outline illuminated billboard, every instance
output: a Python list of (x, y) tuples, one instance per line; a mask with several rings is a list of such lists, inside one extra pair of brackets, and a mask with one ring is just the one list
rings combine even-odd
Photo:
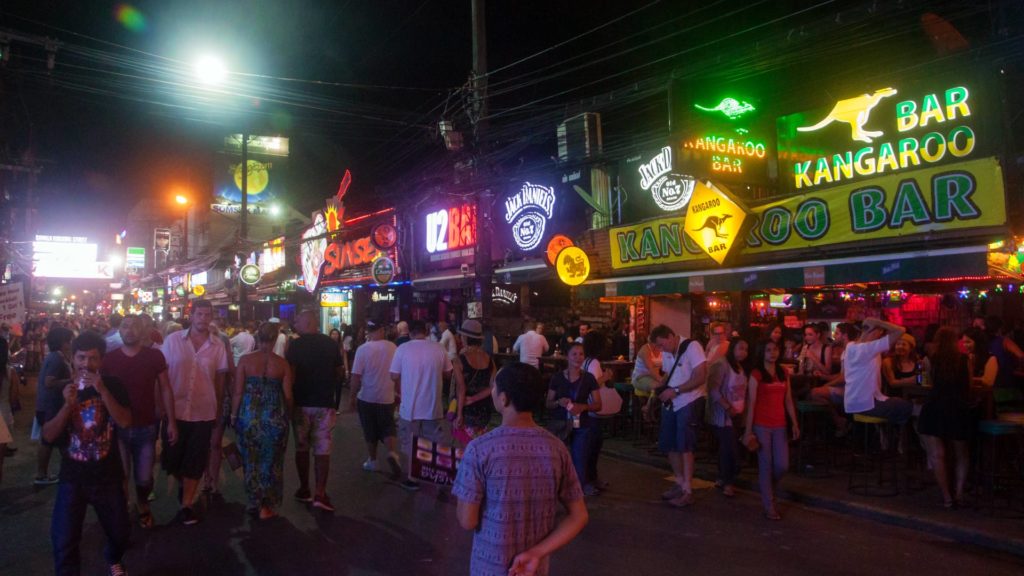
[[(247, 181), (246, 186), (248, 197), (247, 201), (251, 206), (267, 203), (283, 195), (285, 188), (285, 174), (289, 149), (288, 138), (273, 136), (249, 136), (248, 140), (246, 170)], [(216, 205), (221, 206), (220, 211), (231, 212), (230, 208), (222, 205), (240, 203), (242, 196), (242, 165), (240, 153), (240, 134), (225, 138), (225, 152), (219, 155), (216, 161), (214, 191)]]
[(264, 244), (263, 250), (259, 262), (260, 269), (264, 275), (284, 267), (286, 263), (284, 243), (283, 236)]
[(33, 276), (44, 278), (93, 279), (112, 279), (114, 276), (112, 263), (97, 261), (98, 250), (96, 243), (88, 243), (86, 237), (37, 235), (33, 245)]

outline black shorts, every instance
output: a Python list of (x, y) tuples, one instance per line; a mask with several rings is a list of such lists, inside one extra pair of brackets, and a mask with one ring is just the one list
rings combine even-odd
[(373, 403), (357, 400), (357, 410), (365, 441), (369, 443), (375, 443), (389, 437), (396, 437), (395, 421), (393, 416), (394, 408), (393, 404), (383, 404)]
[(162, 467), (169, 475), (197, 480), (201, 478), (207, 467), (209, 457), (211, 438), (214, 421), (190, 422), (177, 420), (178, 436), (177, 442), (173, 445), (168, 442), (166, 425), (161, 432), (161, 437), (163, 444), (161, 459)]

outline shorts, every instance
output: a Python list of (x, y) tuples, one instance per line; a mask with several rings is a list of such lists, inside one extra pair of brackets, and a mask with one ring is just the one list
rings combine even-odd
[(412, 455), (412, 440), (413, 436), (421, 437), (443, 445), (451, 446), (453, 442), (450, 424), (448, 420), (443, 418), (434, 420), (418, 420), (408, 421), (400, 418), (398, 422), (398, 433), (401, 452), (406, 455)]
[(668, 453), (692, 453), (696, 451), (699, 425), (703, 419), (703, 413), (706, 400), (703, 396), (675, 411), (670, 408), (662, 408), (662, 417), (658, 443), (660, 451)]
[(169, 475), (198, 480), (203, 476), (208, 464), (212, 431), (215, 421), (208, 421), (192, 422), (176, 420), (178, 431), (178, 441), (172, 445), (168, 442), (166, 426), (161, 430), (162, 446), (161, 462), (163, 468)]
[(118, 437), (122, 464), (127, 477), (130, 469), (133, 473), (135, 486), (153, 486), (153, 466), (155, 459), (155, 447), (157, 435), (158, 423), (153, 425), (124, 428), (118, 428)]
[(335, 425), (336, 413), (335, 408), (315, 407), (298, 407), (293, 416), (293, 430), (297, 452), (309, 452), (311, 449), (315, 456), (329, 456), (332, 448), (332, 433)]
[(369, 443), (375, 443), (396, 435), (396, 428), (394, 420), (394, 404), (385, 404), (366, 402), (362, 400), (357, 400), (357, 410), (365, 441)]

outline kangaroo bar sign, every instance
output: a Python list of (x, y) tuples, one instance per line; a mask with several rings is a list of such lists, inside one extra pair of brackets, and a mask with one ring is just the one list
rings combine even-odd
[[(699, 181), (685, 213), (609, 230), (611, 265), (616, 269), (677, 262), (700, 261), (709, 256), (720, 264), (732, 252), (747, 256), (813, 247), (821, 247), (875, 239), (892, 239), (919, 234), (962, 234), (965, 230), (1005, 226), (1006, 218), (1002, 170), (996, 158), (981, 158), (976, 160), (882, 176), (868, 182), (848, 184), (792, 196), (783, 200), (752, 208), (746, 216), (749, 224), (744, 228), (743, 215), (721, 190)], [(742, 242), (732, 243), (741, 234)]]
[(878, 87), (866, 93), (840, 99), (829, 106), (812, 111), (781, 117), (777, 122), (780, 183), (784, 190), (801, 192), (845, 184), (878, 176), (994, 155), (999, 138), (998, 131), (999, 107), (986, 83), (965, 74), (958, 78), (938, 77), (917, 85)]

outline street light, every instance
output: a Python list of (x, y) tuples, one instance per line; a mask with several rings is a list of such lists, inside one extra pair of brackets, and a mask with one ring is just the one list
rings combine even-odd
[(186, 205), (190, 202), (186, 196), (179, 194), (178, 193), (175, 197), (175, 202), (180, 205)]
[(188, 255), (188, 216), (190, 200), (187, 196), (179, 193), (175, 195), (174, 200), (178, 205), (184, 208), (182, 237), (182, 260), (187, 259)]
[(226, 67), (220, 59), (211, 55), (204, 55), (196, 62), (195, 71), (196, 76), (201, 83), (212, 86), (222, 83), (227, 73)]

